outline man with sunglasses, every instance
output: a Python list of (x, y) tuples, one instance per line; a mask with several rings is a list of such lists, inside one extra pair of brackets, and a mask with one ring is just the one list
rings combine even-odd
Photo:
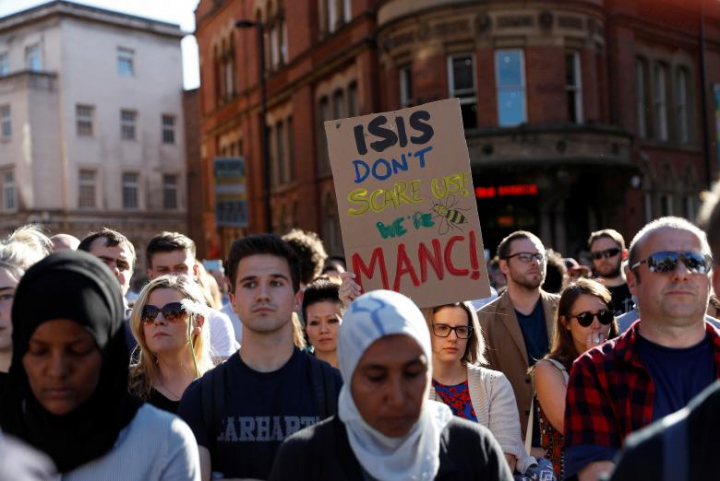
[(626, 252), (624, 239), (620, 233), (612, 229), (604, 229), (592, 233), (589, 238), (588, 243), (594, 271), (599, 280), (611, 293), (614, 312), (617, 317), (633, 309), (632, 295), (622, 274), (622, 260)]
[[(516, 231), (502, 240), (497, 249), (500, 268), (507, 280), (507, 289), (500, 297), (482, 307), (477, 313), (486, 341), (489, 367), (504, 373), (512, 385), (520, 417), (522, 433), (526, 435), (533, 393), (528, 369), (547, 354), (553, 333), (554, 319), (559, 297), (541, 290), (546, 272), (546, 250), (539, 238), (528, 231)], [(540, 430), (535, 415), (532, 432), (532, 446), (540, 448)]]
[(575, 362), (569, 379), (565, 417), (565, 475), (594, 480), (611, 470), (616, 453), (629, 434), (686, 406), (689, 401), (720, 376), (720, 331), (704, 320), (710, 292), (710, 272), (712, 265), (709, 248), (704, 232), (686, 220), (674, 217), (664, 217), (649, 223), (635, 237), (630, 245), (628, 283), (640, 306), (640, 320), (621, 336), (589, 351)]

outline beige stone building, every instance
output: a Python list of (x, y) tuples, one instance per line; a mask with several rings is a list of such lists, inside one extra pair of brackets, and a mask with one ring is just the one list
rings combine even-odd
[(187, 231), (187, 200), (182, 92), (182, 62), (180, 42), (184, 35), (179, 26), (56, 0), (51, 3), (0, 18), (0, 233), (6, 233), (25, 223), (42, 222), (51, 233), (66, 232), (82, 238), (88, 231), (107, 226), (125, 233), (138, 248), (139, 269), (144, 267), (143, 252), (148, 239), (161, 230)]

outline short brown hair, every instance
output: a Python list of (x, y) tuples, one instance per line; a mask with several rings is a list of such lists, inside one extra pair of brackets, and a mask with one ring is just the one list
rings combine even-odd
[(130, 252), (132, 264), (130, 268), (134, 268), (136, 260), (136, 252), (134, 246), (130, 240), (120, 232), (107, 228), (102, 229), (90, 233), (82, 239), (77, 249), (82, 251), (89, 252), (94, 241), (100, 238), (106, 239), (105, 245), (108, 247), (113, 247), (119, 245), (127, 247)]
[(307, 285), (314, 279), (320, 276), (326, 259), (327, 255), (322, 242), (316, 233), (298, 229), (294, 229), (282, 236), (282, 240), (288, 243), (295, 251), (299, 259), (301, 276), (300, 282)]
[(152, 268), (152, 258), (155, 253), (164, 252), (170, 252), (178, 250), (188, 251), (195, 259), (196, 253), (195, 243), (188, 237), (178, 232), (171, 232), (165, 231), (153, 237), (148, 244), (146, 250), (146, 256), (148, 268)]
[[(554, 332), (550, 353), (544, 358), (554, 358), (569, 369), (573, 362), (581, 353), (577, 352), (570, 332), (566, 327), (565, 321), (569, 319), (574, 304), (581, 295), (589, 295), (599, 298), (605, 305), (609, 311), (613, 313), (612, 297), (608, 289), (603, 285), (592, 279), (581, 278), (566, 287), (561, 294), (555, 319)], [(618, 325), (614, 318), (610, 326), (608, 339), (618, 336)]]
[(488, 363), (485, 357), (485, 351), (486, 347), (480, 324), (475, 310), (471, 304), (465, 301), (441, 305), (432, 308), (431, 315), (426, 315), (426, 321), (432, 337), (433, 335), (432, 325), (434, 321), (434, 314), (444, 308), (453, 307), (458, 307), (464, 310), (468, 317), (468, 326), (473, 328), (472, 334), (467, 343), (465, 352), (461, 360), (464, 365), (472, 364), (479, 365), (484, 365)]
[(605, 237), (609, 238), (615, 242), (623, 250), (625, 250), (625, 242), (623, 236), (617, 231), (613, 229), (601, 229), (603, 230), (596, 231), (591, 234), (588, 240), (588, 249), (591, 249), (593, 243), (600, 238)]
[(299, 290), (300, 278), (300, 267), (298, 258), (296, 253), (290, 245), (278, 236), (273, 234), (257, 234), (234, 241), (231, 247), (227, 263), (228, 267), (229, 291), (234, 293), (236, 281), (238, 266), (241, 260), (246, 257), (264, 254), (284, 258), (288, 263), (293, 285), (293, 290), (296, 294)]
[(510, 254), (513, 241), (521, 239), (528, 239), (532, 241), (537, 241), (541, 245), (545, 246), (540, 239), (534, 234), (528, 231), (524, 231), (516, 231), (510, 234), (503, 239), (498, 246), (497, 251), (497, 257), (501, 260), (506, 260)]

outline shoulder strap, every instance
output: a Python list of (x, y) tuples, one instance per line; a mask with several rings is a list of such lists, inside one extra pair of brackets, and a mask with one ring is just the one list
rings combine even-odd
[(674, 420), (662, 431), (663, 467), (663, 481), (671, 481), (675, 480), (688, 479), (689, 474), (688, 465), (687, 423), (683, 421), (687, 419), (687, 417), (679, 419), (671, 415), (670, 418)]
[(569, 374), (566, 367), (561, 363), (555, 359), (551, 358), (547, 358), (546, 360), (552, 363), (556, 368), (560, 370), (563, 376), (566, 385), (568, 384), (569, 380)]
[(309, 357), (312, 383), (314, 392), (318, 406), (318, 411), (321, 419), (327, 418), (337, 413), (337, 401), (335, 381), (332, 368), (329, 364), (319, 360), (312, 356), (308, 355)]
[(224, 401), (225, 381), (223, 372), (218, 372), (219, 366), (210, 370), (201, 379), (201, 402), (203, 414), (204, 425), (209, 436), (208, 440), (210, 445), (209, 450), (212, 456), (214, 452), (219, 431), (222, 426), (222, 416), (225, 410)]

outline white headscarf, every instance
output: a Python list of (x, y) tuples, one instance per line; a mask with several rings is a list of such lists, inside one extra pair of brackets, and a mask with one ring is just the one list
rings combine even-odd
[[(339, 399), (339, 417), (346, 427), (350, 445), (360, 464), (372, 477), (381, 481), (402, 479), (417, 481), (434, 479), (439, 468), (440, 434), (453, 416), (451, 410), (444, 404), (426, 399), (431, 377), (431, 340), (425, 320), (419, 308), (406, 296), (392, 291), (377, 290), (363, 295), (354, 301), (345, 313), (339, 332), (338, 345), (338, 356), (339, 366), (344, 382)], [(428, 361), (427, 385), (420, 417), (408, 434), (401, 438), (392, 438), (384, 435), (367, 424), (358, 411), (350, 391), (352, 377), (358, 362), (367, 348), (377, 340), (383, 337), (398, 334), (406, 335), (414, 339), (422, 349)]]

